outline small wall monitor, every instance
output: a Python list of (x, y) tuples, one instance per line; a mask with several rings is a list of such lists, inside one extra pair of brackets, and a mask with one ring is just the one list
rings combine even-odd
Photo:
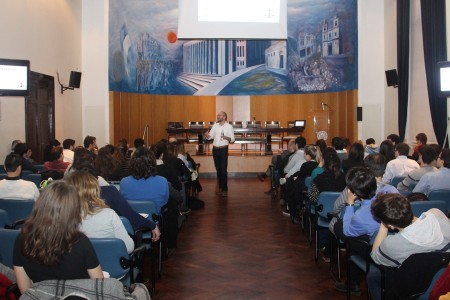
[(295, 120), (294, 125), (295, 128), (301, 128), (305, 127), (305, 125), (306, 121), (304, 120)]
[(30, 63), (28, 60), (4, 59), (0, 59), (0, 96), (29, 96)]
[(439, 92), (440, 96), (445, 97), (450, 97), (450, 61), (447, 61), (443, 62), (438, 62), (439, 76)]

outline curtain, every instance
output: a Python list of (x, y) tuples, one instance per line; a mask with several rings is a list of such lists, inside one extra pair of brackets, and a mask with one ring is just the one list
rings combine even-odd
[(404, 141), (406, 126), (408, 109), (409, 89), (409, 65), (410, 33), (409, 35), (410, 27), (410, 0), (397, 0), (397, 57), (398, 79), (398, 124), (400, 141)]
[(446, 37), (446, 27), (445, 4), (445, 0), (421, 0), (422, 29), (425, 65), (430, 109), (433, 127), (438, 143), (442, 146), (445, 138), (447, 123), (447, 100), (443, 97), (439, 97), (439, 71), (437, 66), (437, 62), (447, 60)]

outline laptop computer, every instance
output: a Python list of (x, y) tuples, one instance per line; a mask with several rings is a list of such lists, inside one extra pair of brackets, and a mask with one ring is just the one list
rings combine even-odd
[(305, 127), (306, 120), (295, 120), (294, 123), (294, 128), (301, 128)]

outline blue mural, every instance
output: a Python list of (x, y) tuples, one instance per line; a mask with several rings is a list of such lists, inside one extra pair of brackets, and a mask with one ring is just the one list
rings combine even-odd
[(331, 92), (357, 89), (358, 74), (357, 31), (357, 0), (288, 0), (288, 41), (254, 40), (178, 40), (176, 35), (178, 23), (178, 0), (109, 0), (109, 87), (111, 91), (154, 94), (191, 95), (253, 95)]

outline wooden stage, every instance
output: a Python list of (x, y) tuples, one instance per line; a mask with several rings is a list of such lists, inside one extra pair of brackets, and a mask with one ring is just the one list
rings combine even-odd
[[(231, 148), (229, 151), (228, 168), (228, 173), (229, 177), (250, 177), (266, 171), (271, 162), (272, 156), (264, 156), (264, 148), (261, 153), (258, 146), (256, 151), (254, 150), (242, 151), (239, 149), (235, 149)], [(189, 151), (195, 161), (200, 164), (199, 172), (201, 177), (216, 177), (216, 171), (215, 169), (211, 150), (205, 155), (195, 155), (195, 151)], [(274, 155), (278, 154), (278, 150), (274, 150)]]

